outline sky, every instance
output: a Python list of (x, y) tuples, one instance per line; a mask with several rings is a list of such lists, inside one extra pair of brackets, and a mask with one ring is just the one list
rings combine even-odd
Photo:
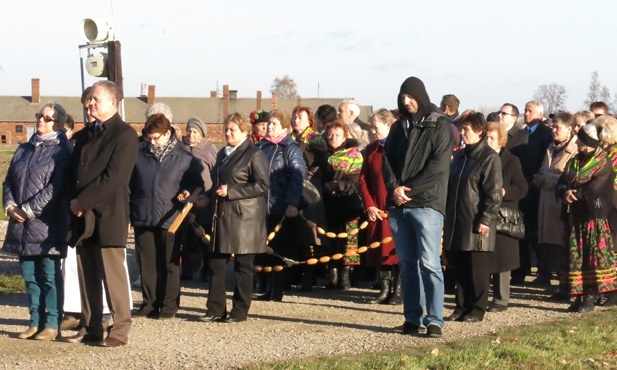
[[(241, 97), (255, 97), (257, 89), (268, 95), (274, 77), (288, 75), (294, 79), (302, 98), (354, 98), (362, 105), (372, 105), (374, 109), (396, 107), (396, 97), (402, 82), (411, 75), (423, 79), (432, 102), (438, 104), (443, 94), (456, 94), (461, 101), (461, 109), (497, 109), (502, 103), (511, 102), (522, 108), (541, 84), (556, 83), (566, 86), (568, 110), (582, 109), (593, 71), (597, 71), (602, 84), (617, 93), (617, 48), (612, 47), (616, 27), (617, 2), (609, 0), (514, 1), (474, 0), (463, 1), (369, 0), (256, 1), (188, 0), (61, 1), (32, 0), (6, 2), (0, 24), (0, 95), (30, 96), (32, 78), (41, 78), (41, 96), (79, 96), (81, 92), (80, 54), (78, 46), (84, 44), (78, 28), (82, 19), (103, 16), (113, 18), (116, 40), (121, 41), (125, 96), (139, 96), (141, 83), (156, 85), (157, 97), (208, 97), (210, 92), (226, 84)], [(97, 81), (86, 74), (86, 85)]]

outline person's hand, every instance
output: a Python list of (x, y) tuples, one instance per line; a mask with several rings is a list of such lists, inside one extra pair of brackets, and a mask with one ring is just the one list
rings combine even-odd
[(204, 194), (199, 194), (201, 195), (198, 195), (194, 202), (194, 205), (197, 207), (207, 207), (210, 202), (210, 198), (208, 197)]
[(482, 236), (488, 236), (490, 229), (490, 227), (483, 224), (479, 224), (478, 229), (478, 233)]
[(406, 191), (410, 191), (412, 189), (411, 188), (404, 186), (400, 186), (396, 188), (395, 189), (393, 193), (393, 199), (396, 206), (399, 206), (411, 200), (405, 193)]
[(221, 197), (227, 197), (228, 195), (228, 186), (225, 184), (219, 186), (216, 191), (216, 194)]
[(567, 190), (564, 195), (564, 199), (566, 202), (571, 204), (572, 203), (578, 200), (578, 199), (576, 196), (577, 190), (573, 189), (569, 189), (571, 190)]
[(82, 217), (83, 215), (84, 210), (77, 199), (74, 199), (70, 201), (70, 209), (73, 214), (77, 217)]
[(182, 190), (177, 196), (178, 201), (182, 203), (187, 203), (190, 196), (191, 195), (189, 191), (185, 190)]
[(22, 223), (26, 221), (28, 217), (26, 213), (20, 208), (15, 206), (12, 206), (7, 209), (7, 212), (11, 218), (12, 218), (16, 221)]
[(298, 215), (298, 211), (297, 207), (294, 206), (290, 204), (290, 205), (287, 206), (286, 211), (286, 216), (291, 218), (299, 216)]
[(377, 220), (378, 220), (382, 221), (383, 219), (381, 215), (382, 211), (376, 207), (372, 206), (367, 209), (367, 215), (370, 221), (374, 222)]

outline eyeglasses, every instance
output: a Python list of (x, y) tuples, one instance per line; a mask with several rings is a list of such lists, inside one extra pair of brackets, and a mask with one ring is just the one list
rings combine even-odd
[(57, 121), (53, 119), (54, 118), (47, 115), (44, 115), (40, 113), (36, 113), (35, 116), (35, 117), (37, 120), (43, 118), (43, 120), (47, 123), (54, 121), (52, 122), (57, 122)]
[(500, 111), (498, 114), (501, 116), (505, 116), (510, 115), (515, 116), (514, 114), (505, 112), (504, 111)]

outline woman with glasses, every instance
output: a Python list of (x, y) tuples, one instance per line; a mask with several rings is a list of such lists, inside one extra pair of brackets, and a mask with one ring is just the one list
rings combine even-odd
[(130, 219), (135, 231), (135, 246), (138, 254), (143, 301), (139, 309), (133, 316), (166, 319), (174, 318), (178, 309), (180, 294), (180, 248), (173, 235), (168, 230), (190, 195), (199, 187), (204, 187), (201, 176), (202, 164), (182, 148), (168, 119), (162, 114), (153, 114), (146, 122), (144, 132), (146, 145), (140, 148), (129, 186), (131, 191), (130, 204)]
[(36, 116), (36, 131), (29, 141), (19, 146), (14, 154), (3, 185), (3, 200), (5, 210), (10, 219), (2, 251), (19, 255), (19, 260), (22, 276), (25, 282), (29, 303), (30, 320), (28, 328), (17, 336), (21, 339), (53, 340), (57, 337), (62, 314), (63, 294), (63, 282), (61, 270), (61, 259), (66, 257), (66, 238), (69, 228), (69, 212), (64, 187), (67, 178), (72, 149), (62, 130), (68, 116), (63, 107), (53, 102), (45, 105)]

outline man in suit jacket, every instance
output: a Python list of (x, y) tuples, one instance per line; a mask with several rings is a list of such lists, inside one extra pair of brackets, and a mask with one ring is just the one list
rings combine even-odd
[[(96, 120), (95, 125), (84, 130), (90, 130), (76, 141), (73, 156), (74, 185), (70, 209), (74, 216), (69, 243), (75, 243), (77, 249), (82, 311), (81, 329), (75, 336), (63, 338), (70, 343), (95, 342), (104, 347), (116, 347), (128, 343), (128, 333), (132, 324), (128, 279), (124, 265), (126, 256), (125, 249), (128, 234), (129, 216), (129, 192), (128, 183), (136, 160), (138, 148), (137, 133), (118, 116), (118, 104), (121, 98), (121, 93), (112, 81), (99, 81), (93, 85), (92, 96), (89, 106), (91, 114)], [(113, 316), (113, 326), (107, 339), (103, 340), (103, 329), (101, 322), (103, 313), (102, 292), (103, 283), (108, 293), (108, 304)]]
[[(529, 101), (525, 107), (524, 120), (526, 125), (525, 130), (528, 134), (528, 141), (522, 153), (517, 153), (521, 163), (524, 175), (529, 185), (529, 189), (526, 197), (519, 202), (519, 207), (524, 215), (524, 222), (526, 230), (524, 239), (520, 241), (519, 249), (521, 261), (521, 267), (512, 272), (512, 283), (524, 283), (525, 276), (530, 275), (531, 263), (531, 253), (535, 248), (537, 242), (540, 189), (532, 183), (533, 177), (539, 171), (549, 146), (553, 140), (552, 130), (543, 122), (544, 114), (544, 109), (542, 103), (535, 101)], [(542, 278), (533, 282), (543, 284), (550, 283), (550, 279)]]

